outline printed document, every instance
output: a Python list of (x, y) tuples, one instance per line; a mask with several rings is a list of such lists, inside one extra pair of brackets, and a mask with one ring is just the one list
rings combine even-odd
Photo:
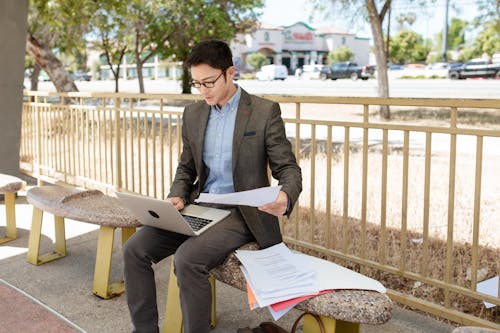
[(240, 205), (258, 207), (275, 201), (281, 188), (281, 184), (280, 186), (264, 187), (245, 191), (222, 194), (200, 193), (200, 196), (194, 201), (197, 202), (212, 203), (232, 205)]

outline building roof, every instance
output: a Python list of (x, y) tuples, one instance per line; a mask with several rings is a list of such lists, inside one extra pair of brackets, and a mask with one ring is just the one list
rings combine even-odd
[(318, 28), (317, 28), (315, 32), (320, 35), (336, 34), (339, 35), (354, 35), (356, 34), (347, 31), (332, 27), (327, 26), (323, 26)]

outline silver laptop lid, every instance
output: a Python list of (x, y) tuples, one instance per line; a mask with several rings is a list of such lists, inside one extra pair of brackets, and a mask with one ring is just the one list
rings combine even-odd
[[(129, 209), (132, 214), (143, 224), (191, 236), (199, 235), (209, 228), (222, 220), (230, 214), (230, 211), (195, 205), (188, 205), (180, 212), (168, 201), (148, 197), (139, 195), (121, 192), (114, 192), (122, 202), (125, 207)], [(191, 227), (188, 223), (183, 215), (210, 221), (208, 224), (202, 220), (203, 227)]]

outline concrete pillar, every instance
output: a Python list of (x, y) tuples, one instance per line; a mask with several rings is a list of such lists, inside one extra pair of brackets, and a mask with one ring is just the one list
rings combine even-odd
[(0, 173), (3, 173), (15, 175), (19, 174), (19, 155), (21, 132), (21, 125), (24, 71), (24, 64), (27, 30), (27, 16), (28, 0), (0, 0), (0, 45), (2, 45), (2, 52), (0, 52), (0, 155)]

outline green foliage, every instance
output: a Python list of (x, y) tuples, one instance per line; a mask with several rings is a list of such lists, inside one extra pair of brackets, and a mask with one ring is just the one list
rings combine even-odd
[(481, 54), (485, 53), (491, 56), (495, 53), (500, 52), (500, 20), (496, 22), (494, 21), (486, 22), (483, 26), (483, 30), (479, 34), (476, 39), (474, 43), (475, 48), (477, 53)]
[(390, 43), (389, 54), (389, 58), (391, 62), (399, 64), (407, 63), (420, 62), (425, 61), (426, 58), (430, 50), (429, 46), (424, 44), (422, 36), (412, 31), (406, 30), (401, 30), (396, 36)]
[[(470, 24), (466, 21), (453, 17), (449, 26), (448, 33), (447, 50), (457, 50), (461, 48), (465, 45), (465, 33)], [(440, 53), (442, 52), (443, 38), (443, 32), (436, 33), (436, 41), (433, 50), (434, 50)]]
[(69, 54), (74, 56), (70, 59), (76, 68), (82, 68), (82, 63), (83, 59), (81, 55), (85, 54), (86, 43), (84, 37), (89, 30), (89, 23), (92, 12), (91, 5), (92, 1), (88, 0), (29, 0), (28, 15), (28, 33), (34, 36), (37, 40), (50, 49), (54, 50), (58, 54)]
[(328, 60), (327, 60), (329, 65), (335, 62), (338, 62), (347, 61), (351, 60), (354, 54), (350, 48), (346, 46), (340, 46), (334, 51), (330, 51), (328, 54)]
[(247, 63), (251, 65), (254, 69), (259, 70), (264, 65), (268, 63), (268, 60), (266, 56), (259, 52), (254, 52), (256, 53), (249, 54), (246, 59)]
[[(443, 61), (443, 57), (441, 52), (439, 51), (433, 51), (429, 53), (427, 57), (426, 62), (431, 64), (436, 62), (440, 62)], [(447, 51), (446, 54), (446, 58), (448, 59), (452, 59), (452, 55), (450, 51)]]
[(481, 55), (479, 51), (478, 53), (478, 50), (474, 48), (466, 47), (461, 50), (458, 57), (458, 61), (461, 62), (466, 62), (472, 59), (473, 58), (479, 57)]
[[(231, 1), (215, 0), (211, 1), (201, 0), (189, 0), (187, 1), (166, 1), (156, 14), (161, 17), (169, 19), (165, 20), (173, 32), (168, 40), (165, 41), (166, 47), (159, 52), (163, 58), (170, 58), (177, 61), (184, 62), (193, 46), (203, 40), (210, 39), (220, 39), (228, 42), (234, 38), (237, 33), (248, 31), (255, 26), (259, 13), (256, 11), (264, 6), (264, 0), (239, 0)], [(183, 93), (190, 93), (190, 76), (188, 71), (185, 67), (182, 79), (182, 87)]]

